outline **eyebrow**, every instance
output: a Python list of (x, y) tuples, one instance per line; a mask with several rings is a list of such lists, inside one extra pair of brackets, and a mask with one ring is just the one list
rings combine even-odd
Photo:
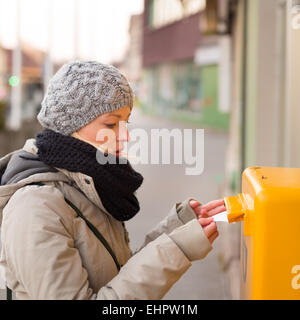
[[(114, 116), (118, 118), (121, 118), (121, 115), (117, 114), (108, 114), (107, 117), (112, 116)], [(128, 117), (132, 114), (130, 113), (129, 113)]]
[(116, 117), (121, 118), (121, 115), (115, 114), (110, 114), (108, 115), (107, 116), (107, 117), (111, 116), (115, 116)]

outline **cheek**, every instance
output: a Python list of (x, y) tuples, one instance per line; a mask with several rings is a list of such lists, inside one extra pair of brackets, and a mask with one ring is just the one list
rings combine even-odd
[(88, 125), (84, 127), (79, 130), (78, 131), (79, 135), (80, 135), (84, 138), (88, 140), (93, 142), (97, 142), (96, 137), (97, 139), (97, 134), (99, 130), (99, 126), (97, 126), (91, 123), (91, 124)]
[(106, 146), (114, 148), (115, 145), (117, 140), (118, 129), (110, 129), (105, 126), (106, 125), (102, 125), (91, 123), (86, 126), (78, 130), (79, 135), (88, 140), (92, 142), (94, 142), (98, 144), (105, 144)]
[(98, 144), (105, 144), (106, 146), (114, 148), (116, 144), (117, 138), (117, 130), (108, 128), (105, 125), (104, 128), (97, 128), (95, 137)]

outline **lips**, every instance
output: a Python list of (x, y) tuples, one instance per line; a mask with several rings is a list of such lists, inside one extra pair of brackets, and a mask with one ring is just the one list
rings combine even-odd
[(119, 156), (122, 150), (123, 149), (118, 149), (120, 150), (116, 150), (115, 153), (118, 157)]

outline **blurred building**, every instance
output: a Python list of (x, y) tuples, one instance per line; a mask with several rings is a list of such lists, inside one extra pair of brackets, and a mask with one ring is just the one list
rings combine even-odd
[(235, 185), (239, 188), (240, 184), (240, 174), (246, 167), (261, 165), (298, 167), (300, 162), (299, 128), (300, 110), (299, 104), (300, 98), (299, 82), (300, 78), (300, 0), (238, 0), (234, 28), (235, 37), (233, 78), (234, 90), (232, 104), (231, 130), (232, 134), (231, 142), (236, 146), (231, 148), (231, 154), (235, 155), (236, 160), (227, 162), (234, 162), (238, 173), (238, 180)]
[(139, 14), (130, 16), (129, 29), (129, 42), (128, 47), (122, 61), (111, 63), (115, 66), (124, 74), (130, 83), (134, 91), (136, 99), (135, 104), (136, 105), (140, 104), (138, 98), (142, 75), (142, 52), (143, 30), (143, 14)]
[(6, 87), (8, 83), (6, 80), (6, 69), (7, 61), (6, 52), (4, 48), (0, 46), (0, 100), (4, 100), (6, 97), (7, 88)]
[(245, 72), (246, 76), (245, 80), (244, 112), (245, 126), (243, 136), (243, 159), (242, 167), (256, 165), (300, 167), (300, 145), (298, 137), (300, 136), (299, 122), (300, 118), (300, 92), (299, 88), (300, 74), (300, 0), (271, 0), (255, 1), (246, 1), (246, 22)]
[[(0, 48), (0, 154), (6, 154), (17, 148), (22, 147), (25, 139), (34, 136), (41, 128), (36, 118), (36, 116), (40, 109), (44, 93), (45, 69), (45, 53), (23, 42), (20, 56), (21, 64), (20, 76), (16, 77), (13, 73), (13, 49)], [(18, 107), (20, 110), (21, 124), (18, 129), (11, 129), (9, 124), (11, 119), (13, 92), (16, 85), (20, 87), (19, 93), (20, 97)], [(55, 73), (62, 64), (54, 64), (53, 69)]]
[(143, 14), (137, 15), (132, 15), (130, 19), (129, 30), (129, 35), (130, 39), (128, 49), (126, 53), (124, 62), (123, 66), (130, 82), (137, 85), (141, 79), (142, 69), (142, 53), (143, 19)]
[[(44, 73), (46, 53), (33, 47), (26, 43), (23, 42), (21, 52), (21, 76), (18, 80), (21, 87), (21, 116), (22, 120), (31, 120), (35, 118), (41, 106), (41, 102), (43, 98), (44, 90)], [(13, 75), (13, 49), (0, 48), (0, 90), (3, 90), (3, 93), (0, 97), (7, 102), (7, 113), (11, 112), (10, 111), (12, 87), (10, 80)], [(61, 65), (59, 64), (54, 64), (54, 72), (56, 72)]]
[(8, 83), (6, 80), (6, 63), (7, 65), (6, 58), (6, 53), (4, 49), (0, 45), (0, 130), (4, 128), (5, 126), (6, 111), (8, 90)]
[[(32, 47), (27, 44), (22, 44), (22, 57), (21, 59), (22, 63), (20, 85), (22, 86), (21, 95), (21, 110), (22, 120), (30, 120), (34, 118), (36, 114), (43, 95), (43, 64), (45, 53)], [(8, 49), (6, 50), (7, 58), (7, 74), (12, 77), (13, 59), (13, 50)]]
[(144, 5), (143, 54), (143, 65), (142, 86), (140, 91), (141, 105), (147, 112), (158, 114), (177, 119), (192, 121), (201, 126), (227, 130), (229, 124), (230, 106), (231, 97), (230, 93), (231, 73), (231, 37), (229, 1), (225, 0), (191, 0), (187, 1), (181, 0), (145, 0)]

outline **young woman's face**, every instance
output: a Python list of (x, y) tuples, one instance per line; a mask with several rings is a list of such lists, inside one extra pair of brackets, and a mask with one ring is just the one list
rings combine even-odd
[(124, 147), (124, 142), (129, 141), (129, 134), (127, 128), (126, 122), (128, 122), (131, 111), (130, 107), (126, 106), (116, 111), (106, 113), (101, 115), (89, 123), (85, 126), (79, 129), (76, 133), (82, 138), (100, 147), (103, 151), (119, 155), (119, 151), (121, 151)]

